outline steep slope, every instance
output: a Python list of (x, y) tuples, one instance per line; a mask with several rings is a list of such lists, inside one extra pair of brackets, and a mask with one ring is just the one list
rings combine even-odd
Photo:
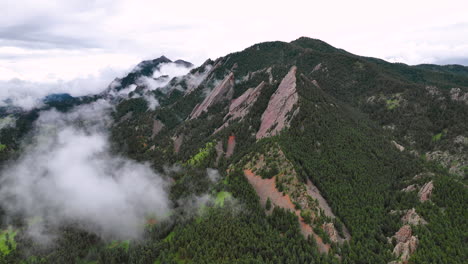
[[(148, 162), (157, 170), (166, 172), (170, 182), (170, 195), (174, 208), (168, 222), (152, 223), (143, 240), (125, 250), (110, 251), (99, 239), (81, 246), (75, 259), (101, 262), (200, 263), (463, 263), (468, 256), (464, 243), (468, 227), (465, 219), (468, 194), (463, 166), (466, 159), (467, 106), (464, 101), (468, 83), (464, 68), (425, 65), (410, 66), (357, 56), (314, 39), (302, 38), (290, 43), (278, 42), (261, 43), (213, 61), (209, 60), (185, 76), (171, 80), (166, 87), (151, 92), (161, 104), (153, 110), (143, 96), (127, 97), (116, 103), (111, 134), (114, 150), (135, 160)], [(91, 241), (80, 231), (68, 232), (55, 254), (36, 253), (47, 261), (56, 262), (66, 259), (67, 241)], [(443, 161), (444, 168), (427, 160)], [(143, 66), (154, 70), (154, 64), (145, 62)], [(127, 78), (131, 84), (137, 76)]]
[(298, 96), (296, 90), (296, 73), (297, 69), (294, 65), (283, 79), (279, 85), (276, 91), (272, 96), (265, 111), (262, 115), (260, 128), (256, 135), (257, 140), (262, 138), (275, 135), (285, 128), (289, 126), (289, 121), (294, 117), (294, 113), (292, 111), (298, 100)]
[[(415, 130), (402, 124), (392, 132), (381, 128), (386, 121), (369, 109), (368, 96), (383, 91), (384, 105), (385, 118), (394, 118), (392, 110), (415, 103), (420, 104), (415, 98), (405, 96), (413, 89), (427, 91), (426, 86), (409, 78), (404, 70), (419, 72), (419, 68), (390, 64), (356, 56), (315, 41), (312, 46), (308, 39), (301, 39), (289, 45), (277, 42), (260, 44), (217, 60), (217, 66), (210, 74), (212, 79), (221, 79), (231, 71), (238, 77), (233, 85), (234, 101), (225, 100), (213, 101), (220, 88), (216, 87), (206, 97), (204, 102), (213, 102), (204, 106), (204, 119), (182, 123), (177, 133), (181, 133), (190, 140), (182, 144), (180, 158), (201, 145), (195, 143), (217, 138), (226, 141), (229, 134), (236, 134), (237, 145), (232, 160), (237, 160), (256, 147), (258, 139), (280, 134), (286, 130), (290, 131), (280, 137), (281, 147), (297, 169), (299, 180), (311, 179), (317, 186), (334, 213), (338, 216), (339, 220), (334, 222), (342, 230), (347, 227), (352, 237), (348, 251), (343, 257), (349, 259), (358, 254), (360, 262), (379, 262), (385, 258), (388, 262), (394, 257), (391, 249), (387, 251), (386, 237), (391, 237), (398, 229), (398, 219), (393, 219), (388, 212), (401, 204), (394, 199), (404, 194), (399, 193), (401, 183), (410, 179), (424, 169), (425, 163), (411, 157), (406, 150), (401, 153), (391, 143), (394, 134), (397, 143), (406, 142), (406, 138), (397, 136)], [(397, 83), (406, 92), (393, 99), (385, 94), (398, 94)], [(451, 100), (458, 108), (454, 112), (464, 111), (464, 107)], [(417, 146), (405, 145), (405, 149), (418, 150)], [(434, 77), (429, 77), (425, 83), (436, 83)], [(372, 113), (370, 120), (359, 111)], [(356, 241), (367, 249), (357, 250)], [(395, 106), (389, 109), (390, 100), (395, 100)], [(427, 115), (424, 111), (412, 112), (417, 115)], [(452, 123), (455, 131), (460, 124)], [(228, 161), (220, 161), (221, 164), (232, 164)], [(191, 111), (200, 112), (198, 106)], [(459, 84), (462, 77), (455, 77)], [(292, 106), (299, 111), (295, 115)], [(246, 105), (247, 97), (252, 104)], [(287, 103), (289, 98), (293, 98), (292, 103)], [(323, 232), (329, 229), (324, 225)], [(287, 130), (289, 122), (292, 129)], [(265, 73), (270, 68), (270, 75)]]

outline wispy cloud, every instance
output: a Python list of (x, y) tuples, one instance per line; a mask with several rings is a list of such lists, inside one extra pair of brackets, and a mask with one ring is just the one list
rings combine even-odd
[(79, 78), (69, 81), (48, 83), (44, 83), (25, 81), (19, 79), (15, 79), (7, 81), (0, 81), (0, 106), (13, 105), (21, 107), (26, 110), (39, 106), (46, 95), (53, 93), (68, 93), (74, 96), (80, 96), (92, 94), (96, 94), (106, 89), (115, 77), (124, 73), (122, 71), (118, 72), (111, 69), (107, 69), (97, 73), (97, 75), (91, 75), (84, 78)]
[(147, 164), (142, 164), (111, 153), (108, 139), (107, 128), (111, 123), (109, 112), (111, 108), (105, 101), (98, 101), (89, 105), (84, 105), (67, 114), (60, 113), (53, 110), (41, 113), (35, 125), (34, 134), (25, 147), (20, 158), (3, 171), (0, 187), (0, 202), (9, 214), (19, 213), (28, 217), (43, 220), (31, 226), (30, 234), (42, 239), (50, 234), (48, 228), (56, 228), (71, 221), (81, 223), (84, 229), (98, 234), (105, 238), (138, 238), (143, 231), (145, 222), (148, 217), (164, 218), (170, 207), (167, 190), (168, 185), (162, 176), (152, 170)]

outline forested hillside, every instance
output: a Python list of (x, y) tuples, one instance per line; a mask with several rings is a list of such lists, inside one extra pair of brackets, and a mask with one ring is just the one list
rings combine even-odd
[[(75, 118), (71, 125), (88, 136), (101, 131), (109, 141), (109, 153), (148, 165), (159, 174), (167, 192), (169, 209), (147, 214), (138, 228), (142, 232), (136, 237), (103, 236), (86, 228), (87, 223), (76, 219), (55, 225), (24, 212), (13, 212), (5, 203), (1, 204), (0, 263), (347, 263), (465, 263), (468, 258), (468, 188), (468, 70), (465, 66), (407, 65), (354, 55), (316, 39), (300, 38), (290, 43), (280, 42), (261, 43), (192, 68), (187, 75), (175, 77), (156, 90), (139, 81), (140, 77), (151, 78), (163, 63), (172, 62), (165, 57), (141, 63), (137, 69), (113, 82), (104, 93), (93, 96), (55, 101), (30, 112), (3, 110), (3, 122), (16, 122), (0, 129), (0, 160), (5, 170), (20, 160), (27, 146), (36, 144), (33, 137), (40, 127), (52, 132), (58, 129), (41, 119), (41, 113), (55, 109)], [(108, 119), (89, 120), (77, 110), (102, 101), (109, 103)], [(41, 233), (43, 241), (31, 236), (31, 229)], [(177, 61), (185, 67), (193, 67), (189, 62)], [(128, 86), (134, 86), (130, 92), (122, 94)], [(38, 221), (43, 229), (33, 229)], [(124, 166), (113, 161), (112, 166)], [(7, 185), (11, 179), (0, 182)]]

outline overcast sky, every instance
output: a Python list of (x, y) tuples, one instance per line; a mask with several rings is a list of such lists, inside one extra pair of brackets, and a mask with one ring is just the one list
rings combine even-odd
[[(285, 1), (267, 0), (207, 1), (203, 0), (191, 1), (165, 0), (142, 1), (108, 0), (97, 1), (87, 0), (0, 0), (0, 80), (5, 84), (13, 77), (30, 83), (63, 83), (75, 80), (88, 80), (91, 85), (101, 85), (132, 67), (140, 61), (165, 55), (172, 59), (184, 59), (199, 65), (208, 58), (214, 58), (243, 49), (258, 42), (278, 40), (291, 41), (301, 36), (306, 36), (320, 39), (332, 45), (360, 55), (371, 56), (410, 64), (429, 63), (456, 63), (468, 65), (468, 0), (431, 1), (405, 0), (382, 1), (290, 0)], [(96, 82), (96, 78), (104, 81)]]

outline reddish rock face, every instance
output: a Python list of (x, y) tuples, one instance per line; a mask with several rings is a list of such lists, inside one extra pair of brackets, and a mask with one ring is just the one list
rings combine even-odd
[(410, 226), (408, 225), (404, 225), (394, 236), (397, 241), (397, 243), (393, 251), (393, 253), (395, 256), (400, 258), (402, 263), (406, 263), (412, 254), (416, 251), (418, 244), (418, 238), (414, 236), (412, 236), (412, 231)]
[(236, 143), (235, 137), (236, 136), (232, 135), (230, 136), (229, 136), (227, 148), (226, 153), (226, 158), (228, 158), (232, 156), (233, 155)]
[(185, 136), (181, 134), (176, 137), (172, 138), (174, 142), (174, 152), (177, 153), (179, 152), (180, 148), (182, 145), (184, 137)]
[(411, 236), (412, 236), (412, 232), (411, 227), (410, 225), (404, 225), (398, 230), (394, 237), (396, 238), (397, 242), (404, 242), (408, 241)]
[(250, 88), (246, 91), (239, 97), (233, 100), (229, 108), (229, 112), (224, 118), (225, 121), (223, 125), (215, 131), (215, 133), (228, 126), (231, 120), (238, 119), (242, 120), (243, 117), (248, 114), (250, 110), (253, 105), (257, 100), (262, 90), (266, 83), (262, 81), (256, 88)]
[(413, 236), (411, 236), (408, 240), (407, 242), (401, 242), (396, 245), (393, 251), (393, 254), (398, 257), (400, 257), (401, 261), (404, 263), (406, 263), (410, 257), (416, 250), (419, 242), (417, 237)]
[(247, 114), (250, 109), (251, 106), (255, 103), (259, 96), (262, 89), (265, 85), (265, 82), (262, 81), (256, 88), (250, 88), (239, 97), (234, 100), (233, 101), (230, 106), (228, 115), (225, 117), (230, 117), (230, 119), (242, 118), (243, 117)]
[(434, 188), (433, 183), (433, 181), (431, 181), (427, 183), (423, 185), (423, 186), (418, 193), (419, 198), (421, 202), (425, 202), (425, 201), (429, 200), (429, 199), (432, 194), (433, 188)]
[(296, 89), (296, 73), (297, 67), (293, 66), (285, 77), (284, 77), (275, 93), (271, 97), (268, 105), (265, 111), (262, 115), (261, 121), (262, 121), (260, 128), (256, 135), (257, 139), (276, 135), (284, 128), (289, 126), (290, 119), (288, 115), (292, 110), (294, 106), (298, 101), (298, 95)]
[(401, 219), (403, 223), (407, 224), (416, 225), (422, 224), (423, 225), (427, 224), (427, 222), (421, 217), (417, 214), (415, 209), (413, 208), (409, 210), (408, 210), (405, 215)]
[(211, 106), (215, 104), (224, 100), (230, 100), (233, 95), (234, 79), (234, 75), (232, 72), (226, 76), (220, 84), (218, 84), (204, 100), (201, 104), (197, 105), (193, 110), (190, 116), (190, 119), (194, 119), (200, 116), (204, 112)]

